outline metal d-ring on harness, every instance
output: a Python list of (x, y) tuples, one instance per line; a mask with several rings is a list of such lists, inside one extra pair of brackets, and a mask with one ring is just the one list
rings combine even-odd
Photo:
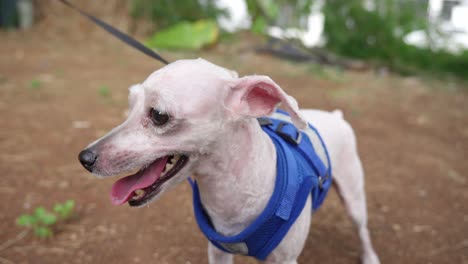
[[(285, 140), (290, 143), (294, 145), (299, 145), (302, 139), (302, 133), (299, 131), (296, 132), (296, 138), (291, 135), (283, 132), (282, 130), (288, 123), (284, 121), (281, 121), (277, 126), (275, 130), (276, 133)], [(261, 118), (257, 118), (257, 120), (261, 126), (268, 126), (273, 124), (273, 123), (270, 118), (263, 117), (259, 117)]]
[(318, 177), (319, 183), (319, 187), (322, 191), (324, 188), (324, 182), (326, 182), (329, 178), (330, 177), (329, 173), (326, 173), (325, 176), (320, 176)]
[(302, 137), (302, 133), (299, 131), (296, 132), (296, 137), (291, 136), (293, 135), (287, 134), (282, 132), (283, 127), (288, 124), (285, 122), (280, 122), (276, 129), (276, 133), (281, 137), (290, 143), (295, 145), (299, 145), (301, 141)]

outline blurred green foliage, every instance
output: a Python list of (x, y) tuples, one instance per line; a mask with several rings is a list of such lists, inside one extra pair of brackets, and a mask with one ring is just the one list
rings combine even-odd
[[(314, 3), (314, 0), (300, 0), (302, 1), (294, 0), (246, 0), (247, 8), (253, 22), (252, 27), (252, 31), (256, 33), (264, 33), (267, 25), (278, 25), (284, 27), (298, 27), (303, 26), (301, 22), (305, 22), (305, 18), (310, 12), (311, 5)], [(281, 13), (284, 13), (286, 9), (290, 12), (289, 16), (281, 16)]]
[(219, 34), (219, 30), (215, 21), (211, 20), (201, 20), (194, 22), (183, 21), (155, 33), (145, 44), (150, 47), (154, 48), (173, 49), (199, 49), (207, 45), (212, 45), (217, 41)]
[(264, 34), (267, 26), (267, 23), (264, 17), (262, 16), (258, 16), (254, 21), (251, 27), (251, 31), (258, 34)]
[(400, 48), (403, 36), (412, 31), (418, 29), (426, 28), (424, 16), (410, 16), (421, 8), (424, 10), (428, 7), (418, 7), (413, 4), (414, 0), (410, 0), (398, 8), (390, 6), (389, 2), (396, 2), (392, 0), (378, 1), (379, 5), (373, 11), (365, 9), (362, 4), (362, 1), (356, 0), (340, 1), (342, 0), (330, 0), (326, 2), (323, 10), (325, 15), (325, 32), (328, 48), (345, 55), (365, 59), (379, 57), (386, 60), (392, 60), (395, 50)]
[(411, 74), (423, 72), (446, 75), (452, 75), (467, 79), (468, 59), (468, 51), (460, 55), (456, 55), (443, 51), (418, 48), (404, 43), (403, 37), (410, 32), (416, 30), (427, 30), (429, 26), (426, 18), (427, 3), (417, 0), (400, 1), (396, 0), (387, 0), (375, 1), (376, 5), (372, 10), (365, 9), (360, 0), (327, 0), (323, 10), (326, 18), (324, 31), (327, 41), (327, 49), (343, 56), (374, 61), (387, 66), (393, 70), (405, 74)]
[(195, 0), (132, 0), (130, 12), (131, 16), (135, 18), (144, 17), (150, 18), (153, 22), (158, 30), (178, 23), (184, 21), (189, 21), (194, 22), (203, 19), (211, 19), (215, 20), (218, 15), (225, 14), (225, 11), (219, 8), (214, 4), (215, 0), (205, 0), (201, 1)]
[[(364, 7), (363, 0), (325, 0), (322, 10), (325, 16), (325, 25), (324, 34), (327, 41), (326, 48), (340, 56), (371, 61), (381, 66), (386, 66), (395, 71), (405, 74), (427, 73), (432, 74), (454, 76), (468, 80), (468, 51), (457, 55), (444, 51), (418, 48), (404, 43), (403, 36), (415, 30), (425, 30), (429, 28), (427, 16), (427, 0), (375, 0), (372, 9)], [(191, 30), (189, 22), (204, 20), (215, 21), (216, 16), (227, 13), (214, 5), (215, 0), (194, 1), (190, 0), (173, 1), (169, 0), (132, 0), (131, 13), (133, 17), (149, 17), (155, 24), (156, 28), (160, 29), (175, 25), (173, 29), (169, 30), (161, 36), (156, 35), (147, 42), (153, 47), (198, 48), (202, 46), (199, 40), (213, 35), (214, 30)], [(273, 24), (282, 27), (306, 27), (305, 20), (316, 0), (246, 0), (248, 11), (253, 21), (251, 31), (260, 34), (265, 34), (266, 27)]]
[[(468, 51), (458, 55), (440, 50), (424, 49), (406, 44), (403, 40), (404, 36), (415, 30), (429, 30), (429, 25), (427, 15), (428, 1), (420, 0), (373, 0), (373, 8), (365, 8), (363, 0), (325, 0), (322, 8), (325, 18), (324, 34), (327, 41), (326, 49), (344, 57), (368, 60), (403, 74), (414, 74), (423, 73), (453, 76), (464, 79), (468, 79)], [(301, 1), (295, 0), (246, 0), (249, 12), (254, 21), (251, 30), (256, 33), (264, 33), (267, 25), (276, 25), (282, 27), (295, 26), (301, 28), (305, 27), (304, 19), (309, 13), (316, 0), (305, 0)], [(292, 14), (286, 14), (289, 10)]]

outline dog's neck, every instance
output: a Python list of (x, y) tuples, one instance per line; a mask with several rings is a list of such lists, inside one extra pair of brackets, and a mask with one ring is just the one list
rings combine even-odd
[(274, 190), (276, 170), (276, 159), (275, 148), (267, 134), (263, 132), (256, 119), (248, 119), (238, 123), (227, 132), (221, 141), (217, 142), (212, 152), (207, 159), (202, 160), (196, 170), (196, 178), (199, 186), (201, 200), (217, 232), (227, 236), (234, 235), (242, 231), (258, 217), (265, 207)]

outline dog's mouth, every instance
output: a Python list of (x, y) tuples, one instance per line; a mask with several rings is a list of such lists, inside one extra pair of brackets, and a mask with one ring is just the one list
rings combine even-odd
[(182, 155), (172, 155), (168, 156), (165, 156), (156, 160), (146, 167), (141, 169), (136, 173), (123, 178), (114, 183), (111, 193), (111, 200), (114, 205), (120, 205), (128, 202), (130, 206), (140, 206), (150, 202), (162, 190), (161, 186), (176, 175), (188, 162), (188, 156)]

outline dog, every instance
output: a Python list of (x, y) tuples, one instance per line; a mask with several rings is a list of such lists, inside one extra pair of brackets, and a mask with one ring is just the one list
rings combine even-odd
[[(367, 214), (363, 170), (357, 151), (354, 132), (339, 110), (328, 112), (316, 110), (299, 110), (296, 100), (284, 92), (273, 80), (266, 76), (254, 75), (239, 78), (236, 72), (221, 67), (202, 59), (176, 61), (152, 73), (143, 83), (131, 86), (129, 90), (129, 114), (124, 122), (80, 152), (79, 160), (86, 169), (98, 177), (107, 177), (126, 173), (137, 172), (119, 180), (113, 185), (111, 195), (112, 202), (117, 205), (127, 203), (133, 206), (141, 206), (152, 202), (174, 186), (192, 176), (196, 183), (203, 209), (216, 232), (224, 236), (234, 236), (249, 227), (266, 207), (275, 189), (276, 167), (277, 157), (272, 139), (265, 134), (257, 119), (274, 113), (279, 105), (286, 111), (295, 127), (304, 131), (311, 122), (320, 133), (327, 148), (335, 186), (358, 231), (362, 246), (362, 264), (379, 264), (379, 259), (373, 248), (367, 225)], [(312, 214), (312, 197), (308, 194), (304, 207), (280, 242), (264, 259), (266, 263), (296, 263), (308, 236)], [(235, 249), (227, 250), (209, 241), (208, 246), (209, 263), (232, 263)]]

